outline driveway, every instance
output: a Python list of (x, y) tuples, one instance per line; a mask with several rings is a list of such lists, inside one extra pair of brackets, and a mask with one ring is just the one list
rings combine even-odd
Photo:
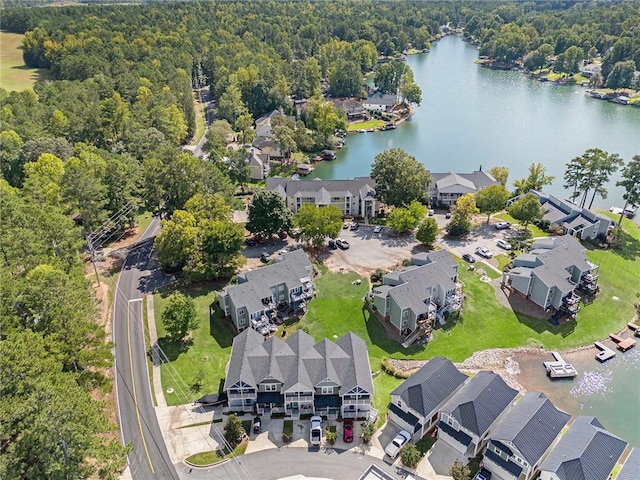
[(459, 460), (465, 464), (469, 462), (464, 456), (441, 440), (437, 440), (429, 452), (427, 459), (434, 471), (439, 475), (449, 475), (450, 468), (456, 460)]

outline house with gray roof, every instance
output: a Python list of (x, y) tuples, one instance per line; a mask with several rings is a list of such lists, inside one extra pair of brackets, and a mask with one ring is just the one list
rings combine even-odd
[(498, 185), (499, 183), (490, 173), (481, 170), (468, 173), (455, 173), (451, 172), (443, 173), (431, 173), (431, 180), (427, 187), (429, 200), (431, 205), (438, 205), (448, 207), (455, 204), (460, 197), (468, 193), (474, 194), (483, 188), (492, 185)]
[[(608, 480), (614, 468), (627, 446), (627, 442), (608, 432), (595, 417), (585, 416), (580, 416), (572, 424), (546, 459), (541, 465), (540, 480)], [(636, 470), (634, 478), (638, 478)]]
[(234, 338), (231, 354), (226, 372), (224, 391), (227, 395), (229, 411), (255, 412), (259, 415), (284, 414), (296, 418), (306, 414), (322, 415), (334, 419), (340, 416), (344, 418), (365, 418), (370, 411), (374, 390), (367, 349), (364, 340), (350, 332), (333, 342), (327, 339), (317, 342), (308, 334), (299, 330), (285, 340), (273, 337), (266, 340), (253, 329), (247, 329)]
[(508, 386), (498, 374), (490, 371), (480, 371), (455, 393), (440, 410), (438, 426), (438, 442), (442, 442), (462, 456), (474, 457), (481, 451), (491, 434), (501, 420), (509, 411), (513, 402), (518, 395), (518, 391)]
[(528, 392), (520, 400), (500, 421), (489, 437), (489, 441), (484, 456), (483, 466), (497, 478), (504, 480), (529, 480), (535, 478), (542, 463), (557, 443), (564, 428), (571, 416), (555, 407), (551, 401), (541, 392)]
[(437, 422), (439, 410), (445, 403), (464, 383), (468, 379), (467, 375), (460, 372), (450, 360), (444, 357), (435, 357), (429, 361), (393, 391), (391, 393), (391, 399), (388, 419), (399, 427), (411, 433), (414, 441), (420, 440)]
[(255, 121), (256, 137), (267, 137), (271, 135), (273, 130), (272, 123), (273, 118), (280, 116), (286, 117), (291, 119), (295, 121), (294, 117), (284, 115), (280, 110), (275, 109), (266, 115), (259, 118)]
[(331, 205), (338, 207), (344, 216), (349, 216), (367, 218), (374, 217), (382, 205), (375, 197), (375, 182), (369, 177), (357, 177), (353, 179), (339, 180), (302, 180), (298, 178), (269, 177), (267, 181), (267, 190), (277, 191), (285, 201), (289, 209), (295, 213), (304, 205), (311, 204), (320, 207)]
[[(611, 219), (603, 215), (593, 212), (586, 208), (581, 208), (577, 205), (561, 199), (555, 196), (533, 190), (529, 192), (537, 196), (541, 204), (544, 213), (542, 218), (550, 223), (550, 225), (558, 225), (562, 227), (563, 233), (568, 234), (580, 239), (593, 239), (606, 234), (609, 228), (614, 223)], [(512, 203), (520, 197), (516, 197), (509, 200), (508, 204)]]
[(304, 310), (308, 301), (314, 296), (313, 272), (313, 266), (307, 255), (301, 248), (290, 252), (283, 253), (275, 258), (273, 264), (239, 274), (237, 285), (231, 285), (216, 293), (217, 300), (220, 307), (231, 320), (238, 331), (250, 328), (265, 332), (264, 330), (276, 317), (278, 310)]
[(632, 448), (624, 462), (622, 467), (615, 478), (615, 480), (637, 480), (640, 475), (640, 448)]
[(372, 111), (377, 111), (388, 112), (392, 110), (394, 106), (398, 103), (398, 99), (397, 95), (384, 93), (377, 91), (376, 92), (369, 94), (366, 100), (364, 100), (362, 104), (365, 109)]
[(263, 154), (260, 149), (252, 147), (248, 149), (247, 156), (248, 156), (247, 161), (249, 167), (250, 177), (253, 180), (261, 180), (268, 177), (270, 169), (269, 155)]
[(435, 320), (444, 323), (444, 314), (460, 310), (462, 303), (461, 284), (458, 283), (458, 264), (446, 250), (439, 250), (434, 252), (418, 254), (411, 259), (413, 265), (401, 271), (388, 273), (382, 277), (382, 285), (375, 287), (368, 295), (378, 313), (391, 323), (405, 340), (405, 344), (410, 345), (421, 332), (429, 330)]
[(580, 298), (574, 291), (578, 288), (588, 293), (593, 293), (596, 289), (598, 266), (588, 261), (585, 255), (585, 248), (571, 235), (567, 234), (560, 237), (550, 237), (538, 240), (533, 243), (529, 252), (521, 255), (514, 259), (513, 267), (510, 271), (503, 274), (503, 282), (510, 284), (511, 288), (523, 294), (530, 300), (546, 310), (556, 311), (560, 310), (574, 316), (579, 310), (578, 302)]

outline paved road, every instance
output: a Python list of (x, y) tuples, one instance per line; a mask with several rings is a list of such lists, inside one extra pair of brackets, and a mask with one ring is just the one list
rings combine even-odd
[(203, 469), (190, 469), (184, 466), (180, 468), (182, 478), (189, 479), (233, 480), (239, 479), (246, 480), (274, 480), (290, 477), (297, 474), (313, 478), (323, 478), (337, 480), (359, 478), (369, 465), (373, 463), (380, 466), (394, 478), (403, 479), (409, 473), (382, 460), (350, 451), (331, 450), (328, 452), (323, 449), (311, 448), (283, 448), (278, 450), (267, 450), (243, 456), (236, 461), (230, 461), (221, 465)]
[(159, 221), (156, 217), (141, 238), (132, 248), (125, 261), (117, 284), (113, 307), (113, 338), (115, 345), (115, 363), (117, 398), (122, 437), (125, 444), (132, 444), (132, 450), (128, 457), (128, 461), (132, 478), (136, 480), (155, 479), (179, 479), (175, 467), (171, 462), (157, 420), (151, 396), (144, 340), (144, 330), (142, 320), (142, 297), (145, 292), (150, 291), (164, 282), (164, 275), (157, 269), (149, 271), (149, 260), (155, 236), (159, 229)]

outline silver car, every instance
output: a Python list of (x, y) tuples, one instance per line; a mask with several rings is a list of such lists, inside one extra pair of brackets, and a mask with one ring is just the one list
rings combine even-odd
[(389, 456), (391, 459), (395, 459), (398, 455), (404, 445), (410, 441), (411, 436), (408, 432), (403, 430), (399, 432), (385, 448), (385, 454)]

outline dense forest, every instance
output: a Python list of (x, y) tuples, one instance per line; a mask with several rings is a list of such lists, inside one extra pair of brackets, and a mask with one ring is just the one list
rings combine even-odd
[[(24, 59), (27, 66), (49, 68), (53, 79), (20, 92), (0, 91), (0, 213), (2, 220), (0, 296), (0, 478), (111, 478), (122, 465), (126, 450), (104, 433), (114, 430), (94, 392), (109, 389), (110, 344), (97, 320), (97, 304), (86, 274), (85, 236), (119, 211), (131, 212), (117, 228), (126, 228), (139, 208), (166, 211), (177, 231), (199, 229), (200, 250), (188, 256), (198, 261), (190, 267), (196, 278), (210, 278), (236, 265), (241, 242), (234, 231), (233, 251), (221, 252), (235, 187), (236, 177), (221, 157), (228, 155), (224, 142), (210, 149), (213, 154), (205, 161), (180, 148), (197, 130), (192, 87), (204, 81), (209, 84), (217, 118), (225, 121), (230, 132), (249, 139), (254, 119), (277, 108), (293, 114), (292, 99), (312, 98), (310, 113), (285, 127), (292, 131), (292, 141), (282, 134), (279, 141), (313, 150), (334, 129), (322, 95), (362, 96), (363, 74), (376, 70), (376, 81), (396, 91), (412, 76), (405, 69), (378, 65), (379, 56), (396, 56), (411, 48), (426, 49), (444, 24), (463, 29), (470, 40), (478, 42), (482, 54), (503, 62), (521, 62), (532, 68), (549, 65), (561, 71), (573, 72), (583, 60), (601, 59), (603, 82), (613, 86), (632, 86), (640, 61), (640, 2), (366, 2), (344, 0), (333, 2), (199, 2), (70, 6), (3, 9), (0, 28), (24, 34)], [(319, 132), (318, 138), (307, 138), (307, 129)]]

